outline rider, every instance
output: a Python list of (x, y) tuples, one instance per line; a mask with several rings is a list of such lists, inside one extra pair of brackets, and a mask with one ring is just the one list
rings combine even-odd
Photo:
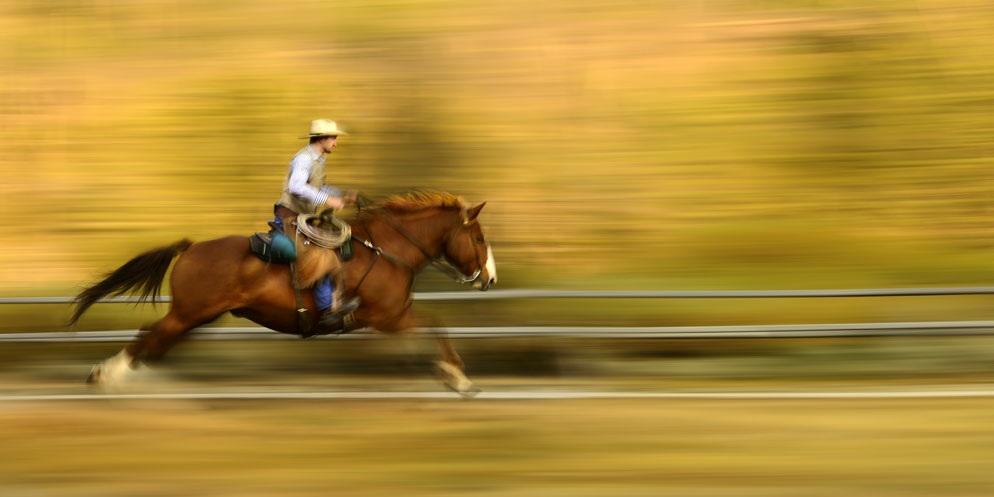
[[(281, 197), (274, 207), (275, 223), (281, 230), (292, 225), (299, 213), (317, 213), (327, 208), (340, 209), (348, 204), (355, 203), (356, 194), (352, 192), (346, 193), (332, 186), (324, 184), (325, 178), (325, 155), (330, 153), (336, 148), (338, 136), (346, 135), (333, 120), (318, 119), (311, 122), (308, 137), (309, 143), (297, 152), (290, 162)], [(358, 307), (358, 298), (332, 308), (334, 287), (334, 281), (327, 275), (315, 283), (314, 292), (315, 303), (321, 314), (318, 326), (322, 329), (336, 329), (341, 327), (343, 317)]]

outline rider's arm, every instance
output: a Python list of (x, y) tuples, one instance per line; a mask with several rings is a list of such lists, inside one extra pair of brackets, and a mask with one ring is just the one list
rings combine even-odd
[(327, 194), (330, 197), (340, 198), (344, 196), (342, 191), (340, 189), (330, 185), (326, 185), (321, 187), (320, 191)]
[(311, 160), (305, 156), (298, 156), (290, 163), (291, 170), (287, 184), (289, 193), (302, 200), (309, 207), (312, 212), (316, 212), (326, 207), (337, 207), (340, 202), (335, 200), (341, 195), (337, 189), (326, 187), (319, 189), (312, 186), (308, 183), (311, 169)]
[(325, 208), (342, 209), (345, 205), (345, 200), (340, 190), (331, 186), (323, 186), (320, 191), (329, 195), (323, 207), (317, 209)]

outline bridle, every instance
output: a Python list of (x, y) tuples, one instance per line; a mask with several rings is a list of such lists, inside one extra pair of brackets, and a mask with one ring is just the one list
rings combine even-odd
[[(454, 266), (450, 260), (446, 257), (444, 248), (438, 256), (432, 256), (428, 249), (402, 226), (396, 220), (393, 216), (387, 214), (383, 217), (387, 224), (393, 229), (413, 245), (424, 255), (431, 265), (447, 275), (458, 283), (465, 284), (471, 283), (477, 280), (482, 273), (483, 266), (480, 261), (479, 252), (474, 248), (474, 253), (476, 260), (478, 269), (471, 275), (467, 276)], [(443, 247), (447, 246), (455, 234), (460, 228), (456, 227), (448, 232), (442, 243)], [(413, 273), (414, 268), (408, 266)]]
[[(427, 248), (416, 238), (412, 235), (391, 215), (385, 211), (381, 211), (385, 214), (382, 217), (388, 225), (422, 253), (430, 264), (460, 284), (468, 284), (477, 281), (482, 273), (483, 266), (479, 252), (473, 243), (475, 257), (477, 264), (477, 270), (471, 275), (465, 275), (446, 257), (444, 247), (439, 255), (433, 256)], [(385, 251), (370, 241), (365, 240), (353, 234), (353, 238), (371, 250), (377, 255), (383, 257), (415, 274), (417, 270), (408, 263)], [(449, 231), (443, 241), (442, 246), (447, 246), (461, 226), (457, 226)], [(478, 221), (474, 220), (462, 224), (465, 226)], [(371, 235), (368, 229), (364, 230)], [(468, 232), (466, 236), (472, 236)], [(371, 269), (371, 265), (367, 271)]]

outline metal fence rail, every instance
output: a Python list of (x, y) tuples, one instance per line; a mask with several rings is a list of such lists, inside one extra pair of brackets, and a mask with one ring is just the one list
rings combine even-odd
[[(414, 292), (414, 299), (420, 301), (504, 300), (511, 299), (638, 299), (646, 298), (693, 299), (750, 298), (801, 298), (947, 296), (962, 295), (994, 295), (994, 287), (945, 287), (858, 289), (762, 290), (674, 290), (670, 291), (642, 290), (542, 290), (538, 289), (492, 290), (487, 292), (467, 291), (433, 292)], [(55, 297), (0, 297), (0, 304), (71, 304), (75, 297), (59, 296)], [(138, 303), (138, 296), (120, 296), (103, 299), (100, 303)], [(170, 296), (160, 296), (156, 302), (170, 302)]]
[[(721, 326), (627, 327), (570, 327), (566, 326), (530, 327), (453, 327), (445, 329), (452, 338), (566, 337), (612, 339), (622, 338), (673, 339), (744, 338), (810, 338), (896, 336), (961, 336), (994, 335), (994, 321), (938, 321), (934, 322), (908, 322)], [(137, 336), (138, 330), (112, 330), (77, 332), (20, 332), (0, 334), (0, 343), (89, 342), (118, 342), (131, 340)], [(297, 336), (277, 333), (262, 327), (229, 327), (225, 328), (200, 328), (191, 332), (191, 338), (205, 340), (298, 340)], [(376, 339), (384, 336), (373, 332), (361, 331), (352, 334), (323, 336), (314, 338), (335, 340)]]
[[(762, 338), (874, 336), (924, 336), (994, 335), (994, 321), (936, 321), (921, 322), (763, 325), (729, 326), (609, 327), (530, 326), (512, 327), (463, 327), (447, 328), (448, 334), (456, 338), (539, 337), (629, 338)], [(637, 291), (547, 290), (525, 289), (514, 290), (439, 292), (415, 292), (414, 299), (420, 301), (452, 301), (530, 299), (668, 299), (779, 298), (887, 297), (994, 295), (994, 287), (927, 287), (921, 288), (848, 289), (776, 290), (707, 290)], [(135, 330), (113, 330), (80, 332), (22, 332), (0, 333), (0, 343), (77, 342), (115, 342), (131, 340), (139, 333)], [(277, 333), (262, 327), (231, 327), (227, 328), (203, 328), (192, 331), (192, 338), (207, 340), (291, 340), (296, 336)], [(8, 297), (0, 298), (0, 304), (72, 304), (74, 297)], [(367, 339), (380, 336), (370, 332), (359, 332), (348, 335), (320, 337), (326, 339)], [(139, 303), (138, 296), (119, 296), (105, 299), (100, 303)], [(155, 303), (170, 302), (170, 297), (161, 295)]]

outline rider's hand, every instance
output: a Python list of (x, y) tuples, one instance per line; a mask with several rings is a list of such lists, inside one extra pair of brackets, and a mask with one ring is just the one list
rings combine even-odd
[(358, 193), (356, 190), (350, 190), (345, 193), (342, 199), (344, 203), (350, 205), (354, 205), (357, 203)]
[(330, 196), (324, 204), (326, 208), (337, 209), (342, 209), (345, 204), (342, 198)]

